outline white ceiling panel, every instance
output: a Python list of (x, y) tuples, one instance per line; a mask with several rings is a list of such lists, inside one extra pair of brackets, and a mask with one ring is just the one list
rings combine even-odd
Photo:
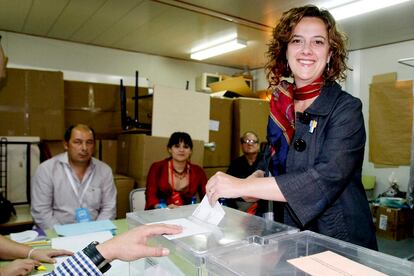
[(25, 20), (22, 30), (24, 33), (28, 33), (42, 36), (46, 36), (49, 31), (58, 18), (60, 14), (67, 4), (68, 4), (69, 0), (37, 0), (32, 2), (29, 12)]
[[(209, 42), (221, 35), (237, 32), (240, 38), (247, 40), (248, 47), (234, 52), (211, 58), (201, 62), (237, 68), (248, 68), (253, 69), (263, 67), (266, 62), (266, 52), (272, 29), (279, 19), (282, 13), (292, 7), (307, 4), (320, 4), (327, 1), (285, 0), (278, 1), (272, 0), (0, 0), (0, 30), (20, 33), (130, 51), (189, 60), (191, 49), (205, 42)], [(338, 22), (339, 27), (348, 35), (350, 50), (360, 49), (414, 39), (414, 0), (393, 7)]]
[(32, 5), (32, 0), (11, 1), (7, 0), (0, 0), (0, 29), (8, 30), (12, 30), (18, 32), (22, 32), (23, 27), (27, 16), (28, 15)]
[(141, 1), (133, 0), (125, 0), (121, 1), (117, 0), (109, 0), (101, 2), (105, 2), (96, 10), (91, 15), (78, 30), (77, 29), (70, 38), (76, 41), (81, 41), (94, 44), (95, 38), (101, 35), (108, 29), (110, 28), (130, 12), (131, 9), (135, 8)]
[(68, 4), (64, 8), (55, 23), (49, 31), (48, 36), (67, 40), (71, 38), (75, 32), (81, 28), (90, 18), (104, 3), (102, 0), (89, 0), (85, 1), (79, 0), (74, 0), (72, 1), (68, 1)]

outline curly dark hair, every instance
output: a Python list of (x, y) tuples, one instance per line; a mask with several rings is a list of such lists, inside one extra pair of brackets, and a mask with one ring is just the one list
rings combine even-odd
[(287, 64), (286, 53), (288, 45), (293, 35), (293, 31), (296, 26), (303, 17), (315, 17), (321, 19), (325, 24), (327, 28), (328, 38), (331, 53), (331, 58), (329, 64), (329, 70), (326, 69), (323, 74), (325, 81), (345, 80), (346, 76), (346, 70), (351, 68), (346, 65), (347, 53), (346, 45), (347, 37), (336, 28), (336, 23), (332, 15), (327, 10), (321, 9), (313, 5), (306, 5), (301, 7), (293, 8), (284, 13), (276, 27), (274, 28), (272, 37), (267, 54), (269, 60), (265, 67), (266, 73), (269, 83), (269, 87), (279, 84), (282, 77), (289, 77), (291, 72)]

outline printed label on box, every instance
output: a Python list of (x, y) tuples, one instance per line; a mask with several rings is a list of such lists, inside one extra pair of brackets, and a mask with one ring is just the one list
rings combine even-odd
[(380, 214), (382, 215), (380, 215), (379, 226), (378, 224), (379, 229), (386, 231), (387, 229), (387, 222), (388, 216)]
[(219, 131), (219, 128), (220, 122), (216, 120), (210, 120), (209, 123), (209, 130), (212, 131)]

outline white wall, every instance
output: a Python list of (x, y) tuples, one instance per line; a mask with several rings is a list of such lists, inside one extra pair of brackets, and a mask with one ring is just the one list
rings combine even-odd
[(2, 45), (5, 52), (9, 59), (9, 67), (28, 67), (64, 71), (64, 78), (67, 78), (65, 72), (69, 72), (71, 76), (79, 77), (84, 73), (92, 74), (104, 77), (107, 76), (105, 82), (118, 83), (121, 77), (127, 79), (126, 85), (134, 85), (135, 70), (138, 70), (140, 77), (148, 78), (153, 85), (159, 85), (178, 88), (185, 88), (187, 79), (190, 83), (189, 90), (195, 90), (195, 77), (203, 72), (217, 72), (231, 75), (232, 74), (239, 71), (232, 68), (202, 64), (197, 62), (191, 62), (151, 55), (130, 52), (62, 41), (18, 34), (7, 32), (0, 32), (2, 36)]
[[(403, 166), (392, 168), (374, 168), (373, 164), (368, 161), (369, 137), (368, 129), (369, 113), (369, 88), (373, 75), (382, 74), (392, 72), (397, 72), (399, 80), (410, 80), (414, 79), (414, 68), (398, 63), (397, 60), (403, 58), (414, 57), (414, 41), (409, 41), (368, 49), (350, 52), (349, 56), (348, 65), (354, 70), (348, 73), (348, 77), (343, 87), (346, 91), (355, 96), (360, 98), (363, 103), (363, 111), (367, 135), (367, 142), (365, 150), (365, 155), (363, 167), (363, 174), (376, 176), (377, 182), (375, 192), (375, 196), (387, 190), (389, 186), (388, 181), (389, 175), (394, 172), (399, 181), (400, 190), (407, 191), (410, 170), (409, 166)], [(265, 89), (267, 85), (263, 69), (252, 71), (256, 79), (257, 89)]]
[(414, 57), (414, 40), (400, 43), (352, 52), (350, 54), (349, 64), (355, 71), (348, 75), (347, 86), (348, 92), (360, 98), (363, 103), (363, 110), (366, 129), (367, 127), (367, 145), (365, 149), (365, 156), (363, 168), (363, 174), (372, 175), (376, 176), (377, 184), (375, 191), (375, 196), (387, 190), (389, 186), (388, 181), (389, 176), (394, 170), (395, 176), (399, 179), (398, 183), (401, 191), (407, 191), (410, 170), (409, 166), (403, 166), (392, 168), (374, 168), (373, 164), (368, 161), (369, 137), (368, 129), (369, 113), (369, 85), (374, 75), (392, 72), (397, 72), (398, 80), (410, 80), (414, 79), (414, 68), (396, 62), (403, 58)]

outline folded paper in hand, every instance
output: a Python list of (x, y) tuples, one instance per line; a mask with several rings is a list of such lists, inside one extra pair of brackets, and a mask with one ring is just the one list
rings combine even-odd
[(195, 210), (192, 215), (192, 216), (197, 218), (198, 219), (214, 225), (218, 225), (224, 216), (225, 212), (221, 205), (220, 205), (218, 201), (216, 203), (214, 207), (211, 207), (211, 206), (206, 195), (204, 197), (199, 205)]

